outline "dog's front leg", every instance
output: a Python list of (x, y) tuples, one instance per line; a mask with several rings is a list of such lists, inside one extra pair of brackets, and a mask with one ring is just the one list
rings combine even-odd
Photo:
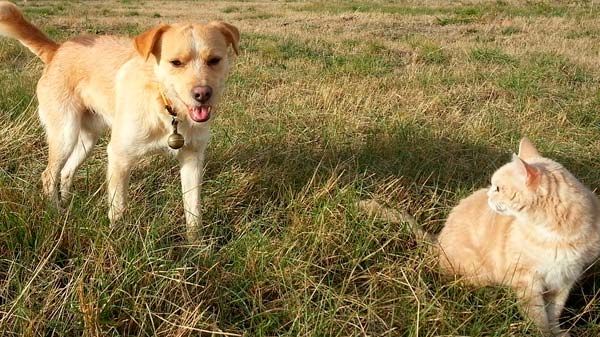
[(201, 222), (200, 201), (200, 192), (204, 168), (204, 148), (199, 151), (188, 150), (180, 150), (177, 157), (180, 164), (180, 170), (184, 209), (187, 228), (186, 227), (187, 237), (190, 242), (196, 242), (199, 238), (199, 226)]
[(127, 192), (132, 163), (131, 156), (124, 155), (120, 153), (115, 149), (113, 144), (108, 144), (108, 170), (107, 168), (109, 214), (108, 215), (112, 225), (113, 225), (121, 218), (126, 206), (127, 200)]

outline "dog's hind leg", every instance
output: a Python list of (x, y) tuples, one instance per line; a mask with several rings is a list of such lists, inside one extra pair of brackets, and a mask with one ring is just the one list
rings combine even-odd
[(63, 107), (58, 109), (49, 110), (47, 106), (42, 104), (42, 100), (40, 100), (40, 117), (46, 129), (48, 148), (48, 164), (42, 175), (43, 193), (59, 207), (58, 185), (60, 173), (66, 163), (74, 148), (80, 133), (80, 113), (76, 109)]
[(84, 127), (82, 127), (80, 131), (78, 139), (67, 161), (61, 171), (60, 182), (60, 193), (61, 201), (63, 204), (67, 201), (75, 172), (90, 154), (98, 139), (98, 135)]

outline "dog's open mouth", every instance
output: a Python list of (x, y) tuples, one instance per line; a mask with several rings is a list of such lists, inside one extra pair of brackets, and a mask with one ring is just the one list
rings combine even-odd
[(208, 121), (210, 119), (210, 115), (212, 110), (212, 106), (208, 105), (202, 105), (200, 106), (196, 106), (188, 107), (188, 111), (190, 116), (192, 120), (199, 123)]

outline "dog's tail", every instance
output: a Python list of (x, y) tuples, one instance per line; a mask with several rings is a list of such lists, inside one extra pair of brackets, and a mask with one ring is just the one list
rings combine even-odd
[(46, 64), (50, 62), (59, 46), (60, 45), (51, 40), (40, 30), (24, 18), (22, 13), (17, 6), (10, 2), (6, 1), (0, 1), (0, 35), (4, 35), (18, 40), (40, 58)]
[(432, 244), (436, 241), (435, 237), (422, 229), (417, 222), (416, 219), (405, 211), (400, 211), (389, 208), (382, 205), (373, 199), (359, 201), (357, 204), (357, 208), (378, 219), (392, 223), (404, 223), (408, 224), (410, 231), (419, 239)]

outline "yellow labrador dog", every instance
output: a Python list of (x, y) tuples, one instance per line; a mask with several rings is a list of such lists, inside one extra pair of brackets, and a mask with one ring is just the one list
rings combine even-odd
[[(112, 129), (108, 152), (108, 180), (109, 218), (113, 224), (121, 217), (126, 206), (128, 182), (132, 166), (142, 158), (159, 151), (173, 154), (179, 161), (188, 238), (195, 241), (200, 220), (199, 192), (203, 173), (204, 152), (209, 140), (209, 129), (228, 70), (231, 56), (229, 46), (238, 54), (239, 30), (232, 25), (225, 23), (159, 25), (131, 39), (117, 36), (79, 36), (58, 45), (24, 18), (20, 10), (10, 2), (0, 1), (0, 34), (17, 39), (39, 57), (46, 65), (36, 88), (39, 102), (39, 116), (46, 130), (49, 151), (47, 167), (42, 175), (44, 193), (57, 204), (68, 196), (74, 173), (86, 158), (101, 134), (108, 128)], [(178, 132), (178, 139), (168, 138)]]

